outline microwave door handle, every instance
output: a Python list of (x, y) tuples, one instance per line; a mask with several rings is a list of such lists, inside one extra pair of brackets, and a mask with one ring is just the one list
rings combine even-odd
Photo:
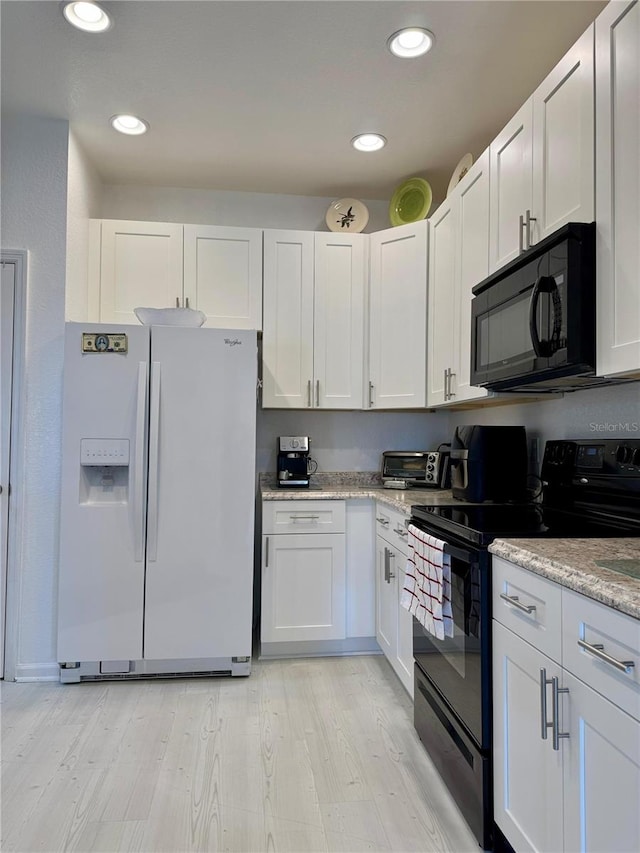
[[(535, 355), (540, 358), (549, 358), (558, 348), (558, 342), (560, 337), (562, 320), (561, 303), (555, 279), (551, 276), (542, 275), (538, 278), (532, 290), (529, 311), (529, 326), (531, 339)], [(537, 312), (539, 297), (542, 292), (552, 294), (554, 310), (554, 325), (551, 340), (540, 340), (537, 325)]]

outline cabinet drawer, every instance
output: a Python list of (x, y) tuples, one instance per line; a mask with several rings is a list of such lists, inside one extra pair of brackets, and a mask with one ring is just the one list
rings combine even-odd
[[(640, 621), (610, 608), (571, 590), (564, 589), (562, 603), (563, 633), (562, 637), (563, 667), (635, 718), (640, 720)], [(589, 648), (581, 647), (578, 642), (586, 643)]]
[(376, 533), (386, 540), (387, 542), (406, 556), (408, 552), (408, 543), (407, 545), (409, 517), (383, 505), (378, 503), (376, 506)]
[(298, 533), (345, 533), (345, 502), (337, 500), (289, 500), (287, 501), (263, 501), (263, 534)]
[(557, 584), (500, 558), (494, 556), (492, 560), (493, 618), (503, 624), (556, 662), (561, 662), (561, 630), (562, 608), (561, 587)]

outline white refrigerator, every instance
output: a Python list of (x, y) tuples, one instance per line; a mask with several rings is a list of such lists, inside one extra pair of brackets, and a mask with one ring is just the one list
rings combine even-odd
[(249, 675), (251, 663), (254, 531), (257, 350), (256, 332), (168, 326), (120, 326), (105, 324), (67, 323), (65, 335), (61, 511), (57, 650), (62, 682), (92, 678), (194, 673)]

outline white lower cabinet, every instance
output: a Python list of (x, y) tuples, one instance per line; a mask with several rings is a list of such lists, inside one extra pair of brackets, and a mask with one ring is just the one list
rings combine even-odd
[(373, 503), (369, 500), (300, 500), (264, 501), (262, 517), (261, 657), (284, 657), (305, 654), (343, 654), (375, 651), (375, 588), (373, 542)]
[(640, 850), (640, 621), (634, 619), (500, 559), (494, 558), (493, 631), (494, 781), (494, 816), (497, 824), (515, 851), (529, 851), (609, 853)]
[(262, 623), (261, 638), (263, 642), (341, 639), (345, 638), (345, 549), (344, 534), (308, 534), (265, 535), (262, 595)]
[(406, 536), (407, 538), (406, 517), (378, 503), (376, 510), (376, 637), (380, 647), (407, 691), (413, 697), (413, 633), (412, 616), (400, 603), (404, 582), (407, 553)]

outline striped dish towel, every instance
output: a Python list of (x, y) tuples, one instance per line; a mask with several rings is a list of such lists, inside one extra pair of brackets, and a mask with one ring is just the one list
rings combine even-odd
[(444, 552), (444, 542), (422, 531), (413, 525), (408, 526), (408, 558), (405, 575), (405, 582), (401, 598), (401, 605), (416, 617), (426, 630), (440, 640), (453, 636), (453, 625), (451, 601), (451, 581), (450, 556)]

